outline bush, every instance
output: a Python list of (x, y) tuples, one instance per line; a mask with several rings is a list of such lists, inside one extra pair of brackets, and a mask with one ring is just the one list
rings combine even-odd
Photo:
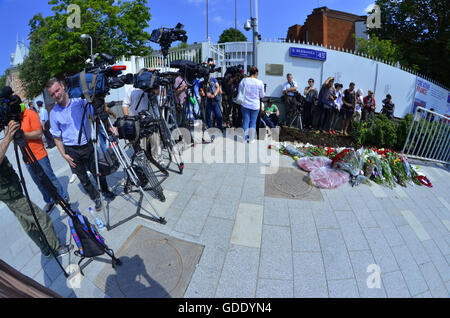
[(352, 122), (353, 128), (352, 136), (356, 142), (365, 146), (370, 147), (374, 146), (378, 148), (386, 148), (398, 150), (402, 150), (407, 137), (412, 120), (412, 115), (407, 115), (404, 119), (397, 121), (390, 120), (383, 114), (372, 116), (363, 122)]

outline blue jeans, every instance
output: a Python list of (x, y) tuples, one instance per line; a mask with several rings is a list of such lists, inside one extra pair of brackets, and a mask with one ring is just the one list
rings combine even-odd
[(211, 118), (211, 112), (213, 111), (215, 116), (217, 128), (221, 130), (222, 130), (222, 116), (219, 105), (217, 102), (213, 101), (208, 101), (206, 105), (205, 113), (207, 126), (210, 128), (212, 127)]
[(256, 123), (260, 109), (252, 110), (245, 107), (241, 106), (242, 111), (243, 123), (243, 127), (245, 138), (245, 140), (249, 139), (249, 128), (250, 130), (250, 140), (253, 140), (256, 132)]
[[(56, 188), (60, 196), (65, 199), (69, 198), (67, 191), (64, 189), (55, 175), (52, 169), (48, 156), (38, 160), (38, 162), (48, 177)], [(26, 166), (33, 180), (42, 194), (43, 198), (46, 203), (50, 203), (54, 201), (43, 187), (30, 165), (27, 164)]]
[(265, 116), (263, 119), (264, 123), (268, 126), (273, 129), (274, 128), (278, 125), (279, 121), (279, 117), (275, 114), (271, 114), (270, 116)]

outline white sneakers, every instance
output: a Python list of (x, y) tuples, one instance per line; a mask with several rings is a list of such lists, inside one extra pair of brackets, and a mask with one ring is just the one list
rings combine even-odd
[(72, 174), (69, 180), (69, 183), (73, 184), (72, 183), (77, 179), (77, 175), (76, 174)]

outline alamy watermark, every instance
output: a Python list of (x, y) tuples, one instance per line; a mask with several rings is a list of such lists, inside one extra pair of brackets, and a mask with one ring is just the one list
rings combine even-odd
[(81, 28), (81, 10), (79, 6), (75, 4), (68, 5), (67, 12), (70, 13), (70, 14), (66, 21), (67, 21), (67, 27), (71, 29), (80, 28)]
[(366, 10), (366, 12), (371, 14), (367, 17), (366, 23), (367, 29), (381, 28), (381, 10), (379, 6), (375, 4), (371, 4)]
[(366, 284), (369, 289), (377, 288), (381, 288), (381, 269), (379, 265), (375, 264), (371, 264), (367, 267), (366, 272), (368, 273), (372, 273), (367, 277), (366, 282)]

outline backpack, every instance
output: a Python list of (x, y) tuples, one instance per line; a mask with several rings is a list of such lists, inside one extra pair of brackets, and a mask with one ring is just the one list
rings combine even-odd
[[(79, 212), (75, 211), (73, 216), (69, 218), (69, 225), (72, 236), (77, 246), (78, 250), (74, 252), (75, 255), (81, 258), (78, 265), (86, 258), (90, 258), (102, 255), (107, 251), (114, 255), (114, 253), (108, 247), (105, 243), (104, 238), (100, 235), (95, 226), (90, 223), (88, 219)], [(84, 275), (82, 271), (80, 266), (80, 272)]]

